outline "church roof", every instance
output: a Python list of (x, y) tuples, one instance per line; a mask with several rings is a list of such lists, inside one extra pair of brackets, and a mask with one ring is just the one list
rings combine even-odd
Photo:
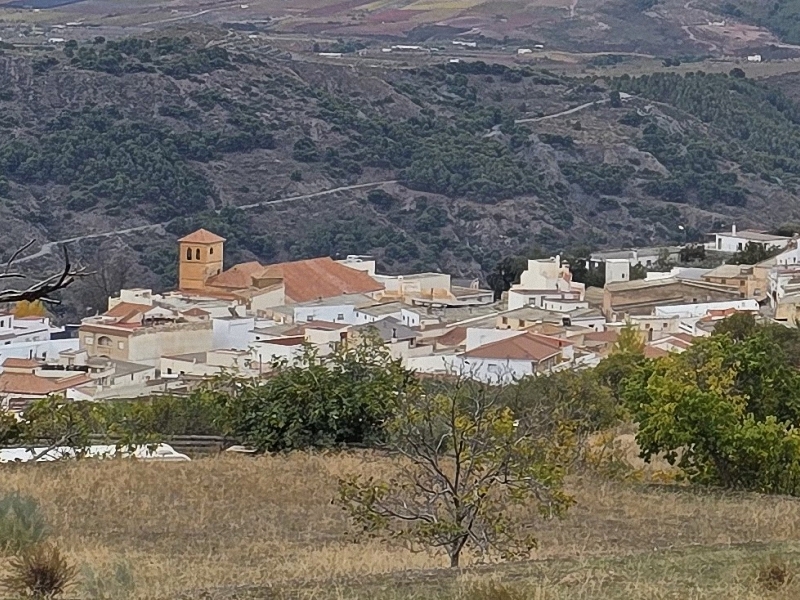
[(178, 240), (178, 242), (182, 243), (205, 244), (212, 244), (227, 241), (222, 237), (217, 235), (205, 229), (200, 229)]

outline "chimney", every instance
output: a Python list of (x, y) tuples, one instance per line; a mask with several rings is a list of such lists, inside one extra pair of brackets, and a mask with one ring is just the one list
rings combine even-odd
[(732, 236), (736, 236), (737, 232), (737, 228), (735, 224), (733, 224), (731, 229), (732, 235)]

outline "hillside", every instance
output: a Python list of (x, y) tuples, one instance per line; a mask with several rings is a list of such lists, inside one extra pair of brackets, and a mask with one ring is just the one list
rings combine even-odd
[(457, 574), (444, 568), (443, 558), (370, 539), (354, 543), (344, 512), (332, 504), (338, 477), (350, 472), (380, 473), (392, 468), (392, 462), (371, 455), (295, 453), (258, 458), (226, 457), (174, 464), (114, 461), (90, 462), (13, 469), (4, 474), (7, 486), (39, 501), (57, 544), (66, 550), (69, 561), (83, 568), (70, 597), (239, 599), (456, 600), (528, 599), (613, 600), (672, 598), (749, 600), (796, 598), (800, 587), (797, 577), (775, 590), (757, 578), (770, 564), (786, 564), (789, 574), (796, 574), (800, 555), (796, 539), (800, 521), (797, 501), (789, 497), (688, 489), (680, 486), (622, 483), (584, 476), (571, 477), (568, 488), (579, 500), (563, 520), (543, 520), (532, 514), (540, 544), (532, 560), (501, 564), (471, 565)]
[[(151, 226), (122, 236), (73, 242), (87, 263), (123, 258), (126, 282), (168, 286), (174, 281), (174, 239), (200, 224), (229, 238), (229, 259), (273, 261), (328, 254), (373, 253), (387, 272), (435, 268), (465, 277), (483, 276), (503, 256), (538, 248), (547, 252), (698, 239), (707, 231), (732, 223), (768, 227), (800, 218), (797, 199), (800, 122), (798, 106), (777, 90), (741, 77), (664, 74), (635, 79), (573, 78), (543, 70), (468, 62), (390, 68), (328, 64), (290, 59), (286, 54), (213, 29), (190, 29), (150, 38), (74, 43), (50, 51), (4, 47), (0, 58), (0, 216), (4, 221), (0, 242), (7, 256), (19, 240), (34, 238), (41, 242)], [(303, 195), (372, 183), (379, 184), (303, 199)]]

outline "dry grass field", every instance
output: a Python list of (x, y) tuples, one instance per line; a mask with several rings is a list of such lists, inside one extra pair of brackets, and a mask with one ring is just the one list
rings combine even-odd
[[(800, 575), (800, 499), (692, 491), (682, 487), (610, 482), (591, 477), (571, 478), (569, 486), (578, 503), (563, 521), (540, 521), (540, 547), (530, 561), (499, 565), (470, 566), (458, 575), (448, 571), (440, 557), (412, 553), (377, 541), (355, 542), (341, 510), (332, 504), (338, 475), (351, 472), (378, 473), (392, 467), (389, 461), (362, 454), (333, 455), (297, 454), (265, 458), (220, 457), (179, 464), (149, 464), (130, 462), (86, 462), (69, 464), (4, 467), (0, 472), (0, 492), (19, 491), (37, 498), (54, 529), (54, 538), (73, 563), (106, 573), (121, 562), (129, 565), (135, 579), (135, 598), (188, 598), (427, 599), (512, 600), (516, 598), (796, 598), (800, 593), (800, 579), (770, 593), (757, 580), (757, 571), (769, 561), (783, 561)], [(78, 583), (71, 596), (87, 598), (87, 591)]]

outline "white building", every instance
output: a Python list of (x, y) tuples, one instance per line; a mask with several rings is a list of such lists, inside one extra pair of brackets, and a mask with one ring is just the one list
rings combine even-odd
[(730, 232), (713, 233), (714, 241), (706, 245), (707, 249), (730, 253), (740, 252), (746, 248), (747, 244), (751, 242), (763, 245), (767, 248), (786, 248), (793, 238), (756, 231), (748, 230), (738, 231), (736, 225), (733, 225)]
[(546, 300), (558, 300), (576, 302), (583, 302), (585, 298), (585, 285), (573, 282), (568, 265), (562, 263), (559, 256), (548, 259), (528, 260), (528, 269), (521, 274), (520, 283), (512, 286), (508, 293), (508, 310), (514, 310), (529, 305), (543, 308)]

